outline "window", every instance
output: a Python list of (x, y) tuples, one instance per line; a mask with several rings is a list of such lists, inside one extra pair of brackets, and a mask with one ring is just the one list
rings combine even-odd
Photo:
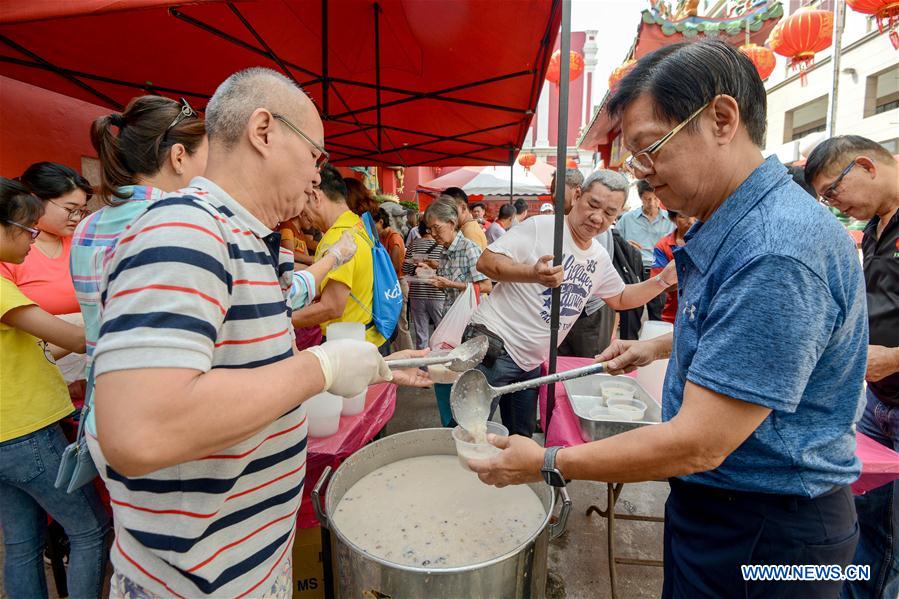
[(794, 14), (799, 8), (808, 6), (816, 9), (832, 11), (834, 10), (834, 0), (790, 0), (789, 5), (789, 12), (786, 14)]
[(783, 144), (797, 140), (809, 134), (826, 130), (828, 96), (825, 95), (805, 104), (788, 111), (785, 115), (784, 134)]
[(867, 77), (864, 113), (865, 118), (891, 110), (899, 108), (899, 65), (895, 65), (887, 69)]
[(894, 138), (879, 142), (886, 150), (892, 154), (899, 154), (899, 138)]

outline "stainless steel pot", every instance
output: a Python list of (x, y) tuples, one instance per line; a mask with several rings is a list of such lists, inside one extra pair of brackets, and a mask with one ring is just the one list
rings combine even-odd
[[(331, 468), (325, 470), (312, 491), (312, 500), (317, 516), (323, 527), (330, 530), (335, 591), (338, 597), (380, 599), (464, 597), (469, 598), (541, 598), (545, 595), (548, 541), (561, 535), (564, 531), (571, 502), (565, 489), (561, 489), (562, 507), (556, 523), (550, 523), (555, 503), (554, 489), (541, 482), (530, 484), (546, 510), (547, 516), (539, 530), (517, 549), (488, 561), (463, 567), (434, 569), (397, 564), (367, 554), (348, 540), (343, 533), (329, 518), (348, 489), (364, 476), (388, 464), (408, 458), (432, 455), (456, 455), (454, 442), (449, 428), (434, 428), (411, 431), (390, 436), (373, 443), (351, 455), (331, 476)], [(327, 484), (323, 507), (321, 500), (322, 489)]]

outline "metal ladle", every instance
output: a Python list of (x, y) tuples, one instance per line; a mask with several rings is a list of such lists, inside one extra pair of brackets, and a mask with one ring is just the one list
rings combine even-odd
[(420, 358), (414, 358), (387, 360), (388, 366), (392, 369), (409, 368), (432, 365), (447, 364), (449, 369), (458, 372), (465, 372), (481, 363), (488, 349), (488, 341), (486, 336), (480, 335), (467, 340), (446, 354), (438, 356), (428, 356)]
[(551, 383), (573, 379), (602, 372), (604, 368), (603, 362), (591, 365), (500, 387), (491, 387), (482, 371), (472, 369), (464, 372), (451, 388), (450, 397), (450, 404), (454, 420), (467, 431), (472, 432), (488, 420), (493, 399), (499, 396)]

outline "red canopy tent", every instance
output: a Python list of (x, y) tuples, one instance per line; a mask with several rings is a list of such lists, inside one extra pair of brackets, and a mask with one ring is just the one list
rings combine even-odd
[(534, 109), (561, 18), (561, 0), (537, 0), (525, 3), (514, 0), (455, 0), (449, 3), (426, 0), (243, 0), (88, 0), (62, 2), (58, 0), (1, 0), (0, 9), (0, 74), (86, 101), (119, 110), (134, 95), (153, 93), (186, 98), (200, 110), (218, 85), (231, 72), (257, 64), (277, 69), (298, 82), (315, 100), (325, 121), (326, 143), (336, 164), (443, 165), (511, 164), (523, 140)]

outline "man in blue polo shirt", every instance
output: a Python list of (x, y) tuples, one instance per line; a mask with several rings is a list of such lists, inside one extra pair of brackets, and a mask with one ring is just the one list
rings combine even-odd
[(504, 451), (490, 459), (469, 462), (485, 483), (504, 485), (544, 479), (557, 486), (562, 478), (631, 482), (669, 478), (671, 490), (665, 509), (663, 597), (837, 597), (842, 581), (753, 581), (742, 565), (849, 565), (859, 536), (850, 485), (861, 473), (855, 453), (855, 423), (860, 415), (868, 338), (864, 281), (855, 248), (834, 216), (793, 182), (783, 165), (761, 156), (766, 120), (766, 92), (751, 62), (722, 40), (670, 45), (643, 58), (621, 82), (609, 105), (610, 114), (621, 118), (622, 144), (633, 153), (627, 164), (634, 176), (648, 180), (666, 206), (699, 220), (686, 236), (686, 245), (674, 251), (680, 299), (674, 335), (642, 342), (617, 341), (598, 357), (613, 374), (671, 355), (663, 395), (663, 423), (579, 446), (545, 449), (520, 437), (492, 438)]

